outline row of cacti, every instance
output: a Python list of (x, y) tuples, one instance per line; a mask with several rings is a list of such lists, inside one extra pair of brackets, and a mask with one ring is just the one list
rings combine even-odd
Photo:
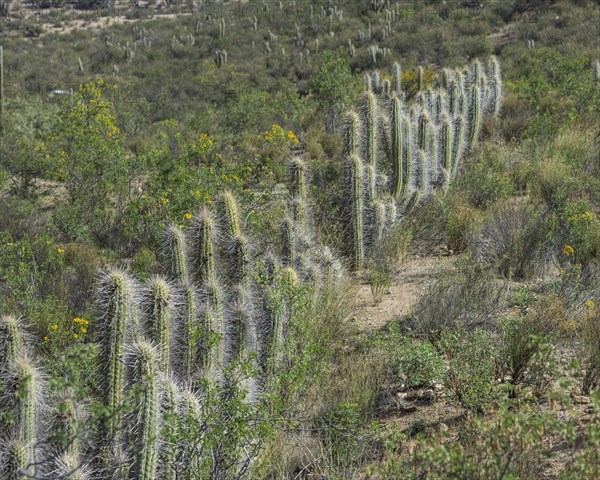
[[(0, 319), (0, 365), (3, 391), (0, 406), (10, 432), (0, 450), (1, 478), (16, 479), (26, 475), (48, 478), (90, 478), (94, 476), (137, 479), (198, 478), (199, 456), (181, 463), (182, 451), (193, 452), (194, 446), (184, 441), (191, 417), (195, 426), (204, 425), (206, 418), (202, 398), (206, 383), (227, 389), (229, 379), (225, 372), (239, 361), (253, 360), (255, 375), (244, 380), (250, 399), (256, 399), (285, 360), (288, 325), (294, 314), (294, 289), (304, 283), (310, 292), (312, 307), (321, 287), (339, 281), (342, 271), (340, 261), (316, 242), (311, 227), (306, 166), (300, 158), (290, 161), (290, 198), (288, 209), (281, 222), (281, 243), (279, 251), (268, 249), (256, 262), (258, 246), (244, 232), (242, 216), (236, 199), (231, 192), (223, 192), (212, 210), (205, 208), (196, 214), (193, 226), (186, 232), (174, 226), (167, 228), (158, 257), (162, 273), (140, 282), (121, 269), (111, 268), (100, 273), (97, 291), (100, 391), (104, 412), (98, 429), (87, 442), (80, 441), (86, 428), (85, 416), (69, 391), (56, 403), (47, 398), (44, 374), (28, 356), (26, 328), (13, 316)], [(53, 422), (42, 421), (41, 408), (53, 403)], [(59, 447), (48, 449), (46, 442), (51, 438), (60, 438)], [(203, 428), (198, 428), (192, 441), (198, 442)]]
[(354, 268), (361, 269), (367, 253), (376, 249), (382, 238), (382, 232), (388, 229), (404, 211), (430, 194), (435, 186), (446, 188), (456, 175), (465, 153), (475, 147), (479, 138), (484, 115), (497, 115), (500, 111), (502, 95), (502, 82), (500, 66), (493, 56), (485, 66), (477, 60), (463, 69), (444, 70), (432, 86), (426, 84), (424, 68), (420, 67), (416, 70), (417, 93), (408, 104), (402, 85), (402, 72), (399, 64), (394, 64), (391, 80), (381, 78), (379, 71), (365, 76), (365, 90), (358, 112), (352, 109), (346, 112), (344, 127), (344, 154), (346, 161), (345, 197), (349, 218), (347, 232)]

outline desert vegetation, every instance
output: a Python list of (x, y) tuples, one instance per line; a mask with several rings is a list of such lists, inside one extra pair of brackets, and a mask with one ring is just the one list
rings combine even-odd
[(600, 474), (600, 89), (599, 5), (594, 1), (416, 2), (377, 1), (184, 3), (34, 2), (0, 1), (0, 394), (0, 472), (5, 479), (492, 479), (596, 479)]

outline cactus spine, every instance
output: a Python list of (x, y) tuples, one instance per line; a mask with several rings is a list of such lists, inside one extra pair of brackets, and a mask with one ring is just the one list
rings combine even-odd
[(147, 312), (149, 323), (148, 328), (151, 339), (157, 347), (159, 354), (159, 363), (161, 371), (168, 373), (170, 370), (171, 346), (171, 325), (174, 303), (173, 295), (171, 287), (163, 278), (155, 276), (150, 279), (148, 286)]
[(401, 103), (398, 97), (394, 97), (392, 101), (392, 116), (391, 120), (392, 140), (392, 169), (393, 173), (392, 182), (392, 196), (397, 199), (399, 198), (402, 192), (404, 181), (403, 175), (404, 169), (404, 160), (403, 155), (404, 151), (403, 146), (403, 127), (402, 120)]
[(27, 443), (17, 438), (13, 438), (8, 441), (5, 447), (6, 452), (1, 472), (4, 479), (9, 480), (20, 480), (32, 476), (30, 475), (25, 476), (25, 473), (30, 474), (28, 470), (29, 466), (33, 463), (29, 453), (30, 449), (28, 447)]
[(132, 368), (132, 378), (139, 391), (139, 402), (137, 406), (133, 424), (135, 429), (134, 436), (135, 449), (133, 453), (135, 478), (141, 480), (153, 480), (157, 478), (157, 466), (159, 433), (160, 402), (159, 359), (158, 353), (151, 344), (145, 341), (138, 341), (132, 345), (129, 355)]
[(182, 368), (183, 378), (187, 381), (191, 381), (196, 355), (196, 328), (197, 314), (196, 291), (192, 285), (188, 284), (184, 286), (183, 324), (183, 336), (182, 340), (183, 354), (183, 363)]
[(234, 237), (231, 241), (231, 250), (230, 254), (232, 267), (230, 275), (233, 284), (238, 283), (243, 285), (247, 285), (250, 283), (251, 275), (250, 252), (249, 242), (246, 236), (239, 234)]
[(346, 183), (347, 189), (348, 203), (350, 207), (351, 221), (351, 234), (350, 242), (352, 253), (353, 265), (355, 269), (361, 269), (364, 261), (363, 219), (363, 193), (364, 171), (361, 159), (356, 154), (347, 159), (346, 166), (347, 174), (347, 179)]
[(382, 244), (384, 236), (386, 224), (387, 224), (386, 215), (386, 210), (385, 203), (381, 200), (377, 199), (372, 204), (374, 229), (373, 234), (373, 248), (376, 249)]
[(290, 193), (293, 198), (306, 198), (307, 191), (306, 186), (306, 166), (303, 160), (297, 157), (296, 157), (291, 160), (290, 165), (291, 189)]
[(418, 91), (423, 91), (424, 89), (424, 71), (422, 66), (419, 66), (417, 70), (417, 81)]
[(452, 133), (452, 125), (447, 114), (444, 114), (442, 118), (442, 123), (440, 129), (440, 147), (439, 151), (440, 163), (442, 167), (443, 184), (445, 189), (448, 188), (452, 170), (452, 148), (453, 144)]
[(281, 241), (283, 248), (283, 258), (286, 265), (293, 265), (296, 260), (296, 238), (294, 222), (290, 217), (286, 216), (282, 221), (280, 225), (281, 233)]
[(401, 85), (401, 68), (399, 63), (394, 63), (393, 66), (393, 89), (396, 93), (397, 96), (400, 96), (402, 92)]

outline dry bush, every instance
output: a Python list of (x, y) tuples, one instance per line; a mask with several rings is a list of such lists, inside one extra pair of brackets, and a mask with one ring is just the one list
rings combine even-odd
[(416, 334), (427, 338), (436, 345), (444, 329), (454, 330), (458, 327), (471, 330), (477, 327), (488, 327), (504, 305), (507, 290), (505, 283), (495, 278), (491, 271), (478, 265), (471, 261), (467, 260), (458, 264), (456, 270), (442, 271), (437, 274), (434, 281), (429, 287), (428, 291), (415, 307), (412, 316), (407, 320), (406, 327), (412, 329)]
[(545, 234), (544, 227), (543, 211), (524, 201), (515, 200), (511, 199), (499, 205), (492, 210), (490, 217), (483, 225), (480, 231), (471, 241), (471, 249), (476, 260), (480, 263), (486, 265), (492, 265), (503, 277), (511, 279), (520, 279), (531, 278), (543, 265), (543, 243)]

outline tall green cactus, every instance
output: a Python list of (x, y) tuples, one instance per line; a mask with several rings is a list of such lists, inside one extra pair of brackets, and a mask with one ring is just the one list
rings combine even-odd
[(443, 183), (444, 189), (448, 188), (451, 176), (452, 168), (453, 127), (450, 119), (447, 114), (443, 114), (440, 129), (440, 138), (439, 142), (440, 146), (439, 151), (439, 159), (442, 170)]
[(469, 115), (468, 117), (469, 131), (468, 150), (472, 150), (475, 146), (478, 140), (481, 123), (481, 93), (479, 84), (475, 84), (472, 88), (471, 93)]
[(290, 191), (291, 198), (306, 198), (307, 193), (306, 182), (306, 164), (300, 157), (294, 157), (290, 162), (290, 182), (291, 186)]
[(345, 115), (344, 122), (344, 155), (348, 157), (355, 155), (360, 155), (361, 147), (362, 125), (360, 117), (356, 111), (352, 110), (348, 110)]
[(211, 364), (211, 374), (217, 379), (220, 375), (220, 371), (226, 363), (224, 344), (225, 340), (224, 307), (223, 295), (221, 287), (214, 278), (206, 285), (205, 296), (205, 302), (211, 314), (204, 319), (207, 321), (213, 320), (211, 324), (207, 326), (213, 334), (218, 335), (211, 347), (210, 356), (209, 360)]
[(424, 70), (422, 66), (417, 67), (417, 81), (418, 91), (423, 91), (424, 89), (425, 84), (424, 77)]
[[(490, 64), (490, 69), (491, 97), (492, 97), (491, 102), (490, 110), (493, 115), (498, 115), (500, 112), (502, 98), (502, 94), (503, 86), (501, 73), (500, 66), (495, 56), (491, 56), (489, 64)], [(598, 75), (600, 76), (600, 64), (598, 67), (599, 71)]]
[(291, 199), (290, 205), (292, 217), (297, 226), (299, 230), (305, 231), (308, 225), (308, 208), (306, 198), (296, 197)]
[(160, 397), (160, 415), (161, 419), (160, 436), (161, 440), (158, 453), (158, 468), (159, 474), (158, 478), (162, 480), (177, 480), (177, 463), (178, 445), (178, 425), (177, 410), (179, 398), (179, 388), (171, 378), (167, 377), (162, 380), (162, 393)]
[(10, 480), (22, 480), (26, 478), (32, 478), (33, 472), (31, 471), (33, 460), (30, 455), (30, 448), (26, 442), (18, 438), (12, 438), (4, 442), (3, 449), (5, 452), (3, 461), (1, 465), (0, 473), (3, 479)]
[(374, 93), (370, 92), (363, 93), (362, 115), (364, 119), (365, 131), (365, 158), (367, 163), (375, 167), (377, 165), (378, 139), (378, 110), (377, 99)]
[(421, 196), (425, 194), (429, 191), (430, 179), (430, 172), (429, 155), (423, 150), (419, 150), (418, 155), (420, 168), (419, 175), (419, 193)]
[(136, 480), (153, 480), (157, 479), (158, 448), (160, 435), (160, 363), (159, 352), (149, 343), (145, 341), (137, 341), (129, 348), (128, 357), (132, 372), (132, 386), (135, 385), (138, 403), (134, 412), (132, 421), (133, 429), (133, 445), (131, 456), (134, 460), (133, 470)]
[(400, 64), (395, 62), (393, 65), (393, 90), (395, 91), (397, 96), (401, 96), (402, 91), (401, 68)]
[(92, 477), (92, 473), (87, 465), (82, 460), (79, 456), (68, 453), (65, 453), (56, 459), (55, 468), (53, 471), (54, 478), (74, 480), (90, 480)]
[(35, 446), (37, 439), (38, 413), (38, 409), (43, 399), (43, 382), (40, 370), (35, 366), (31, 360), (25, 357), (19, 357), (10, 364), (8, 371), (12, 384), (17, 386), (17, 390), (13, 392), (15, 396), (11, 399), (13, 403), (13, 415), (17, 438), (23, 441), (27, 446), (27, 454), (30, 465), (35, 465)]
[(165, 373), (171, 372), (171, 327), (174, 311), (174, 294), (170, 285), (165, 279), (159, 276), (153, 276), (148, 282), (145, 300), (148, 323), (148, 328), (149, 336), (158, 349), (160, 370)]
[(251, 273), (250, 243), (247, 237), (240, 233), (231, 239), (229, 248), (230, 270), (229, 278), (232, 284), (239, 284), (248, 285), (251, 280)]
[(458, 168), (465, 146), (465, 122), (464, 117), (461, 115), (456, 117), (454, 124), (453, 133), (452, 163), (452, 178), (454, 178), (458, 172)]
[(413, 154), (414, 143), (412, 122), (408, 119), (405, 120), (404, 125), (405, 133), (403, 137), (403, 142), (402, 149), (403, 147), (404, 167), (402, 191), (400, 197), (402, 201), (408, 201), (411, 189), (414, 185)]
[(192, 229), (192, 234), (194, 238), (194, 262), (196, 273), (197, 283), (202, 287), (213, 278), (216, 278), (216, 259), (215, 246), (217, 235), (217, 228), (213, 217), (209, 209), (204, 207), (197, 216)]
[(280, 224), (281, 238), (281, 244), (283, 248), (283, 260), (286, 265), (291, 265), (295, 264), (297, 251), (295, 226), (293, 220), (289, 216), (285, 216)]
[(373, 249), (377, 250), (377, 248), (381, 246), (383, 241), (386, 227), (387, 223), (386, 212), (386, 208), (385, 204), (382, 200), (376, 199), (378, 200), (373, 201), (371, 207), (373, 214), (373, 221), (372, 244)]
[(235, 237), (241, 234), (239, 211), (237, 201), (232, 192), (226, 190), (220, 194), (218, 202), (218, 213), (221, 224), (225, 226), (224, 232), (231, 238)]
[(165, 233), (162, 250), (162, 259), (164, 264), (164, 268), (169, 278), (183, 284), (189, 283), (186, 239), (182, 230), (174, 226), (169, 226)]
[(431, 128), (430, 124), (431, 124), (429, 116), (426, 110), (422, 110), (419, 116), (418, 129), (417, 137), (418, 141), (418, 148), (423, 151), (429, 151), (430, 147)]
[(80, 440), (79, 436), (80, 424), (80, 414), (72, 391), (65, 391), (59, 400), (58, 407), (55, 417), (54, 426), (53, 430), (56, 435), (56, 442), (59, 447), (59, 451), (66, 455), (74, 458), (78, 458), (80, 451)]
[(248, 345), (252, 340), (251, 326), (252, 318), (249, 303), (250, 291), (248, 287), (244, 285), (235, 285), (233, 292), (233, 302), (231, 316), (231, 328), (229, 334), (230, 338), (229, 347), (231, 351), (230, 356), (234, 359), (242, 359), (245, 352), (245, 348), (252, 347)]
[(393, 174), (392, 179), (392, 196), (397, 199), (400, 198), (403, 189), (404, 181), (403, 175), (405, 168), (404, 162), (403, 133), (402, 106), (399, 97), (394, 97), (392, 101), (391, 124), (392, 142), (392, 170)]
[(183, 288), (183, 309), (182, 313), (183, 333), (181, 340), (183, 353), (182, 358), (183, 361), (181, 370), (184, 381), (191, 382), (195, 366), (195, 362), (197, 354), (197, 337), (196, 333), (198, 316), (197, 305), (197, 296), (195, 288), (192, 284), (186, 284)]
[(124, 391), (124, 373), (125, 369), (124, 360), (126, 344), (132, 325), (137, 294), (134, 281), (123, 271), (118, 269), (109, 269), (101, 274), (99, 282), (97, 305), (101, 315), (100, 328), (101, 353), (100, 357), (102, 364), (104, 400), (109, 414), (107, 425), (106, 440), (110, 452), (114, 453), (116, 447), (120, 442), (121, 411)]
[(0, 367), (4, 368), (9, 364), (13, 362), (24, 353), (23, 328), (21, 323), (15, 316), (2, 316), (0, 319)]
[(364, 169), (361, 159), (357, 155), (353, 155), (346, 159), (346, 189), (347, 203), (350, 209), (351, 223), (349, 243), (351, 248), (354, 269), (360, 270), (363, 266), (364, 260), (363, 216), (363, 201), (364, 195), (363, 191), (364, 177)]

